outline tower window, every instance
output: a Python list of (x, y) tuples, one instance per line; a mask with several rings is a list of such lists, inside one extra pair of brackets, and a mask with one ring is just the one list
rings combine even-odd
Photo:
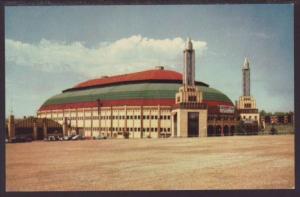
[(251, 108), (251, 104), (249, 103), (245, 103), (244, 106), (246, 108)]
[(196, 96), (189, 96), (188, 99), (190, 101), (196, 101)]

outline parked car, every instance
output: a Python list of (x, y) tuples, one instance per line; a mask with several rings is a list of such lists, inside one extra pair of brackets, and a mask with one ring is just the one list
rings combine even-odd
[(98, 140), (107, 139), (107, 137), (105, 136), (101, 136), (99, 135), (95, 138)]
[(48, 136), (48, 141), (56, 141), (56, 140), (55, 136)]
[(72, 140), (77, 140), (81, 139), (81, 136), (80, 135), (76, 135), (72, 137)]
[(64, 135), (63, 140), (68, 141), (66, 140), (71, 140), (71, 136), (65, 136)]

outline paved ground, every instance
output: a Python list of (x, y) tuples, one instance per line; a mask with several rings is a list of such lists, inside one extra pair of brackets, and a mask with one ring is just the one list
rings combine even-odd
[(37, 142), (6, 145), (6, 183), (7, 191), (57, 191), (70, 190), (74, 191), (83, 190), (148, 190), (201, 189), (215, 189), (294, 188), (294, 136), (289, 134), (284, 136), (244, 136), (200, 138), (166, 139), (106, 140), (99, 141), (93, 140), (57, 142)]

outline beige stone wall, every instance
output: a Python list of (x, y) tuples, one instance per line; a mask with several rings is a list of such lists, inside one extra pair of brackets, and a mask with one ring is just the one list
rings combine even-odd
[(207, 110), (200, 110), (199, 119), (199, 137), (207, 137), (207, 117), (208, 115)]
[[(177, 114), (177, 136), (175, 136), (174, 129), (174, 124), (172, 126), (172, 136), (175, 137), (187, 137), (188, 135), (188, 112), (199, 112), (199, 137), (206, 137), (207, 135), (207, 110), (203, 110), (187, 109), (177, 109), (173, 111), (172, 110), (172, 114)], [(172, 116), (172, 121), (174, 122), (174, 116)]]
[[(118, 138), (123, 137), (123, 131), (129, 131), (129, 138), (141, 138), (141, 126), (145, 129), (143, 132), (143, 137), (146, 138), (148, 137), (155, 138), (159, 137), (159, 125), (161, 126), (161, 135), (171, 135), (171, 121), (170, 114), (172, 109), (168, 106), (149, 106), (141, 108), (140, 106), (117, 106), (115, 107), (101, 107), (98, 114), (98, 107), (92, 108), (69, 109), (61, 110), (50, 110), (36, 113), (39, 118), (49, 118), (63, 124), (63, 117), (67, 118), (67, 122), (74, 131), (78, 128), (83, 130), (85, 136), (96, 136), (100, 135), (109, 137), (112, 134)], [(112, 115), (115, 119), (109, 119)], [(162, 118), (161, 120), (159, 117), (159, 113)], [(142, 121), (142, 116), (145, 117)]]

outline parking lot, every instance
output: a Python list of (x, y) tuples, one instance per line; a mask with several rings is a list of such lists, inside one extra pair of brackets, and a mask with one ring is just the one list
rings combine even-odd
[(199, 190), (206, 189), (267, 189), (294, 188), (294, 135), (280, 135), (278, 136), (242, 136), (202, 138), (134, 139), (119, 139), (64, 141), (37, 141), (24, 143), (6, 144), (6, 191), (76, 191), (99, 190), (186, 190), (193, 189)]

